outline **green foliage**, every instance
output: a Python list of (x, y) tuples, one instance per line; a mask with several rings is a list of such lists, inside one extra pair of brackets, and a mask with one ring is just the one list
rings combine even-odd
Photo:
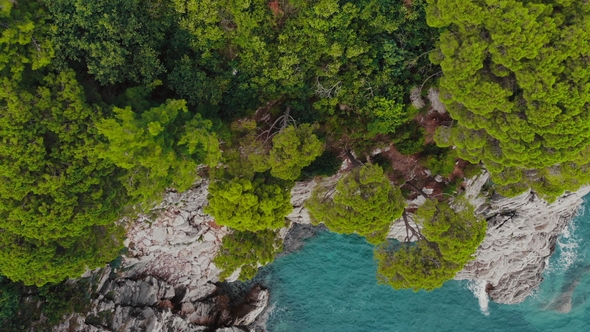
[(367, 165), (355, 169), (338, 181), (332, 197), (331, 192), (323, 188), (317, 188), (310, 199), (306, 203), (315, 224), (322, 222), (332, 231), (347, 234), (355, 233), (365, 237), (370, 242), (376, 244), (383, 242), (393, 221), (401, 216), (405, 202), (398, 187), (393, 187), (379, 165)]
[(456, 151), (451, 149), (442, 149), (437, 147), (433, 144), (428, 144), (422, 153), (427, 155), (423, 159), (423, 164), (430, 170), (433, 175), (441, 175), (448, 178), (454, 170), (457, 157)]
[(18, 286), (14, 283), (11, 282), (0, 275), (0, 325), (6, 328), (11, 327), (12, 324), (11, 321), (16, 314), (19, 305), (20, 299), (20, 295)]
[(485, 236), (487, 223), (484, 219), (475, 216), (473, 207), (463, 198), (457, 198), (453, 203), (454, 207), (449, 206), (447, 202), (438, 202), (434, 200), (428, 200), (415, 212), (415, 222), (422, 227), (420, 237), (416, 243), (402, 243), (395, 246), (388, 244), (383, 244), (375, 250), (375, 258), (378, 262), (377, 278), (380, 283), (388, 284), (395, 289), (412, 289), (416, 291), (423, 289), (429, 291), (442, 286), (444, 282), (453, 278), (473, 256), (479, 245)]
[(165, 69), (159, 58), (161, 56), (159, 48), (163, 46), (166, 37), (165, 33), (171, 24), (166, 17), (167, 13), (166, 1), (143, 0), (51, 0), (48, 6), (55, 29), (52, 39), (57, 59), (55, 64), (62, 69), (70, 63), (82, 62), (88, 73), (94, 76), (97, 81), (104, 85), (123, 82), (130, 82), (148, 84), (154, 81)]
[(551, 201), (567, 190), (575, 190), (590, 180), (587, 170), (590, 153), (590, 95), (588, 91), (590, 76), (585, 56), (590, 52), (590, 35), (587, 25), (590, 6), (582, 1), (561, 1), (557, 0), (535, 1), (512, 0), (508, 1), (465, 1), (459, 7), (454, 0), (429, 0), (427, 20), (431, 26), (446, 28), (440, 37), (439, 51), (431, 53), (431, 60), (441, 65), (444, 75), (440, 80), (441, 96), (457, 126), (436, 135), (442, 144), (456, 146), (460, 157), (472, 163), (483, 162), (497, 184), (506, 188), (505, 193), (515, 195), (530, 187)]
[(263, 230), (258, 232), (242, 231), (235, 231), (231, 234), (224, 237), (221, 247), (213, 262), (221, 269), (220, 280), (223, 281), (238, 269), (241, 269), (238, 279), (242, 281), (250, 280), (256, 275), (259, 266), (263, 266), (272, 262), (277, 254), (283, 250), (282, 241), (276, 232), (271, 230)]
[(486, 221), (481, 217), (475, 216), (473, 206), (464, 198), (458, 197), (453, 202), (452, 207), (446, 202), (436, 202), (430, 199), (418, 209), (415, 214), (415, 221), (423, 227), (421, 231), (428, 241), (436, 243), (437, 247), (444, 259), (460, 266), (459, 269), (462, 269), (463, 265), (474, 258), (474, 253), (485, 236), (487, 225)]
[(272, 141), (273, 145), (270, 151), (268, 161), (271, 168), (270, 172), (272, 176), (285, 180), (295, 180), (300, 176), (302, 168), (311, 164), (317, 156), (321, 155), (324, 149), (323, 145), (318, 139), (316, 135), (312, 133), (314, 127), (308, 124), (304, 124), (297, 127), (293, 126), (289, 126), (281, 131), (273, 137)]
[(153, 107), (138, 114), (129, 107), (114, 109), (115, 118), (102, 120), (97, 126), (99, 132), (108, 138), (109, 142), (102, 155), (118, 166), (128, 171), (122, 176), (121, 180), (130, 196), (136, 197), (145, 204), (144, 208), (150, 207), (152, 202), (157, 200), (167, 187), (173, 187), (181, 191), (187, 190), (194, 182), (197, 177), (197, 166), (202, 163), (213, 166), (222, 158), (216, 134), (211, 132), (212, 123), (208, 120), (203, 120), (199, 114), (189, 117), (184, 116), (188, 111), (184, 100), (169, 100), (158, 107)]
[[(124, 196), (119, 183), (111, 177), (115, 169), (113, 164), (100, 158), (96, 150), (100, 142), (93, 124), (101, 114), (100, 109), (86, 104), (82, 90), (71, 71), (65, 71), (58, 75), (48, 74), (39, 82), (26, 83), (0, 76), (0, 103), (3, 107), (0, 119), (0, 158), (2, 162), (0, 169), (0, 248), (0, 272), (14, 281), (22, 281), (27, 285), (59, 281), (82, 274), (87, 267), (94, 268), (114, 258), (120, 245), (120, 238), (115, 235), (116, 228), (110, 226), (117, 218)], [(98, 234), (102, 235), (101, 239), (93, 239)]]
[(209, 204), (204, 211), (213, 216), (217, 224), (227, 226), (240, 231), (262, 231), (268, 229), (277, 229), (286, 225), (285, 217), (293, 210), (290, 201), (290, 187), (286, 188), (277, 184), (268, 183), (262, 175), (258, 175), (252, 180), (234, 177), (230, 180), (222, 179), (213, 180), (209, 186)]
[(123, 228), (114, 226), (98, 226), (90, 227), (81, 234), (54, 241), (40, 241), (5, 232), (0, 235), (0, 247), (2, 251), (0, 258), (0, 268), (3, 274), (14, 281), (21, 281), (26, 285), (34, 285), (41, 286), (47, 283), (56, 283), (61, 282), (67, 278), (75, 278), (83, 274), (87, 268), (95, 268), (101, 266), (115, 258), (123, 246)]
[(390, 158), (389, 158), (383, 153), (381, 153), (371, 157), (371, 162), (375, 164), (380, 166), (383, 170), (385, 174), (386, 174), (393, 171), (393, 166)]
[(405, 155), (412, 155), (421, 152), (425, 149), (424, 129), (416, 124), (415, 122), (411, 122), (404, 130), (397, 133), (394, 137), (394, 143), (397, 150), (401, 153)]
[(62, 320), (63, 316), (74, 312), (83, 313), (87, 312), (91, 303), (92, 289), (88, 279), (79, 279), (74, 283), (64, 282), (57, 284), (49, 284), (42, 287), (26, 287), (19, 283), (14, 283), (0, 276), (0, 322), (3, 332), (38, 331), (49, 331)]
[(431, 48), (437, 35), (436, 29), (429, 28), (425, 23), (425, 0), (417, 0), (404, 4), (394, 0), (380, 1), (365, 0), (345, 1), (332, 0), (285, 2), (277, 3), (274, 9), (265, 0), (255, 0), (246, 2), (199, 0), (173, 0), (173, 7), (180, 28), (172, 40), (172, 54), (180, 54), (171, 59), (171, 71), (168, 78), (171, 87), (190, 103), (220, 105), (221, 112), (234, 114), (270, 101), (282, 100), (293, 106), (294, 116), (312, 114), (310, 121), (331, 122), (331, 132), (361, 141), (378, 133), (391, 133), (408, 120), (405, 107), (407, 88), (417, 84), (421, 74), (428, 71), (427, 58), (420, 55)]
[(46, 317), (49, 324), (55, 325), (60, 323), (64, 315), (74, 313), (85, 313), (90, 309), (92, 292), (89, 292), (88, 279), (81, 279), (75, 283), (69, 284), (65, 282), (57, 284), (49, 284), (39, 288), (38, 298), (43, 303), (42, 308), (43, 317)]
[(476, 164), (467, 164), (467, 165), (463, 170), (464, 177), (467, 179), (470, 179), (482, 173), (482, 169), (480, 165)]
[(11, 77), (16, 80), (20, 80), (27, 66), (34, 70), (47, 66), (50, 63), (54, 53), (52, 45), (47, 37), (51, 29), (44, 23), (47, 19), (47, 14), (37, 1), (18, 1), (2, 0), (0, 3), (0, 26), (2, 26), (2, 32), (0, 36), (0, 72), (2, 76)]
[(378, 262), (377, 275), (378, 282), (381, 284), (388, 284), (396, 290), (402, 289), (423, 290), (430, 291), (441, 287), (443, 283), (453, 278), (458, 270), (456, 266), (442, 258), (436, 247), (425, 242), (415, 243), (403, 244), (396, 250), (392, 250), (383, 245), (374, 251), (375, 258)]

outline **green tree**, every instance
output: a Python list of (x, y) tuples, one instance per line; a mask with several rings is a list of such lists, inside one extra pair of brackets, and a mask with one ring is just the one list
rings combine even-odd
[(585, 2), (552, 0), (540, 1), (465, 1), (460, 4), (452, 0), (429, 0), (427, 20), (431, 26), (445, 29), (440, 38), (438, 51), (431, 53), (431, 60), (441, 65), (444, 75), (440, 80), (441, 96), (456, 124), (452, 129), (441, 129), (437, 136), (437, 142), (446, 146), (455, 145), (460, 157), (473, 163), (483, 162), (503, 194), (515, 195), (531, 187), (550, 201), (567, 190), (575, 190), (590, 180), (587, 172), (590, 153), (590, 96), (587, 92), (590, 75), (585, 57), (590, 51), (590, 34), (586, 23), (590, 8)]
[(8, 329), (13, 327), (12, 321), (17, 312), (19, 306), (20, 300), (20, 295), (19, 288), (16, 284), (11, 282), (7, 279), (0, 275), (0, 323), (4, 328)]
[(213, 262), (222, 270), (219, 280), (223, 281), (236, 271), (237, 269), (241, 269), (238, 279), (242, 281), (250, 280), (256, 275), (259, 266), (263, 266), (272, 262), (277, 254), (283, 250), (282, 244), (283, 242), (275, 231), (269, 230), (263, 230), (258, 232), (242, 231), (235, 231), (231, 234), (224, 237), (221, 247)]
[(272, 142), (272, 147), (269, 154), (268, 163), (271, 169), (270, 172), (272, 176), (285, 180), (296, 180), (300, 175), (303, 168), (311, 164), (323, 151), (323, 145), (319, 140), (316, 135), (312, 133), (314, 127), (308, 124), (304, 124), (299, 126), (288, 126), (273, 137)]
[(63, 281), (67, 278), (76, 278), (80, 276), (88, 269), (104, 266), (104, 264), (116, 258), (123, 246), (124, 231), (121, 226), (108, 225), (88, 227), (74, 236), (52, 241), (48, 240), (42, 241), (28, 238), (15, 234), (7, 232), (0, 233), (0, 247), (2, 251), (0, 258), (0, 271), (7, 277), (16, 282), (21, 281), (26, 285), (42, 286), (48, 283), (58, 283)]
[(161, 55), (160, 50), (166, 39), (166, 32), (171, 24), (167, 17), (167, 1), (144, 0), (51, 0), (47, 5), (52, 21), (55, 26), (55, 32), (52, 40), (56, 51), (56, 65), (63, 68), (76, 63), (82, 63), (86, 68), (87, 72), (103, 85), (124, 82), (148, 84), (153, 82), (165, 69), (159, 58)]
[(416, 243), (406, 243), (397, 248), (382, 246), (374, 252), (375, 258), (378, 262), (377, 275), (377, 279), (380, 284), (387, 284), (397, 290), (402, 289), (423, 290), (430, 291), (441, 287), (443, 283), (453, 278), (458, 271), (457, 266), (443, 259), (435, 246), (423, 241)]
[(322, 222), (332, 231), (347, 234), (355, 233), (365, 237), (370, 243), (377, 244), (384, 242), (393, 221), (401, 216), (405, 206), (405, 201), (399, 188), (392, 186), (380, 166), (368, 164), (364, 166), (356, 168), (339, 180), (333, 193), (327, 188), (317, 187), (312, 196), (306, 203), (315, 224)]
[(51, 30), (45, 22), (47, 19), (47, 14), (38, 1), (25, 0), (21, 1), (0, 0), (0, 26), (2, 26), (2, 31), (0, 37), (0, 73), (4, 76), (12, 76), (13, 79), (20, 80), (28, 64), (34, 70), (47, 66), (50, 62), (54, 54), (53, 48), (47, 36)]
[(235, 177), (230, 180), (221, 179), (213, 180), (209, 186), (209, 204), (204, 211), (213, 216), (217, 224), (227, 226), (240, 231), (249, 231), (253, 232), (284, 227), (286, 223), (285, 217), (293, 210), (290, 201), (290, 188), (276, 184), (271, 183), (261, 175), (256, 175), (253, 180)]
[(65, 71), (59, 74), (48, 74), (38, 82), (34, 79), (40, 72), (28, 78), (27, 82), (16, 80), (12, 77), (0, 77), (0, 103), (2, 115), (0, 119), (0, 178), (0, 272), (14, 281), (22, 281), (27, 285), (59, 281), (82, 274), (86, 268), (94, 268), (113, 259), (121, 246), (121, 239), (117, 227), (110, 226), (118, 218), (125, 196), (120, 184), (111, 176), (117, 172), (113, 164), (98, 157), (97, 148), (101, 142), (93, 123), (101, 116), (101, 109), (87, 104), (81, 87), (76, 80), (73, 72)]
[(453, 278), (464, 266), (468, 262), (474, 258), (474, 253), (485, 236), (487, 224), (483, 218), (475, 216), (473, 207), (463, 198), (456, 198), (452, 207), (446, 202), (439, 202), (433, 199), (427, 200), (415, 213), (415, 222), (421, 229), (414, 229), (406, 222), (406, 226), (417, 239), (415, 243), (409, 242), (410, 236), (405, 242), (394, 244), (383, 244), (375, 250), (375, 258), (378, 262), (377, 277), (380, 283), (389, 284), (395, 289), (412, 289), (416, 291), (423, 289), (428, 291), (441, 287), (443, 283)]
[(365, 141), (367, 137), (394, 132), (410, 118), (405, 106), (408, 88), (421, 83), (423, 73), (430, 75), (433, 68), (424, 55), (430, 50), (438, 32), (425, 24), (425, 0), (415, 0), (410, 2), (361, 0), (350, 1), (334, 0), (275, 2), (260, 0), (245, 1), (174, 0), (174, 9), (181, 33), (176, 33), (171, 44), (179, 56), (170, 60), (172, 69), (168, 77), (171, 87), (191, 103), (220, 105), (220, 111), (228, 115), (237, 114), (265, 103), (278, 101), (292, 106), (294, 117), (303, 122), (326, 121), (334, 135), (351, 137), (358, 141)]
[(98, 132), (107, 137), (109, 141), (103, 152), (103, 156), (127, 171), (121, 180), (130, 195), (139, 199), (147, 208), (158, 199), (167, 187), (173, 187), (181, 191), (187, 190), (194, 182), (197, 177), (197, 165), (202, 164), (213, 166), (220, 160), (221, 154), (217, 137), (212, 131), (212, 121), (202, 119), (201, 114), (189, 115), (185, 100), (168, 100), (165, 104), (135, 113), (130, 106), (123, 108), (114, 108), (115, 118), (105, 119), (97, 124)]

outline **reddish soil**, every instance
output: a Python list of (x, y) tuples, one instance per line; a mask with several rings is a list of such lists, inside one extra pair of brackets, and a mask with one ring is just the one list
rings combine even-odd
[(210, 221), (208, 223), (207, 221), (207, 225), (211, 228), (216, 229), (220, 229), (223, 228), (214, 222), (216, 221)]

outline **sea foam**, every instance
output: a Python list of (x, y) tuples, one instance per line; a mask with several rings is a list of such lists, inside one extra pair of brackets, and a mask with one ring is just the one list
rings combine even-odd
[(470, 281), (467, 285), (468, 289), (472, 292), (477, 299), (479, 304), (481, 313), (489, 317), (489, 298), (486, 289), (487, 281)]

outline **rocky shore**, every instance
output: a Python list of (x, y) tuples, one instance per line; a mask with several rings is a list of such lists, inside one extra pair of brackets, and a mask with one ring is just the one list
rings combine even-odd
[(476, 212), (484, 216), (489, 223), (486, 236), (476, 253), (476, 258), (465, 266), (455, 278), (471, 280), (486, 284), (486, 290), (492, 300), (498, 303), (513, 304), (521, 302), (539, 286), (543, 279), (542, 275), (549, 258), (553, 252), (559, 235), (574, 216), (583, 202), (582, 198), (590, 192), (590, 187), (585, 187), (573, 193), (567, 193), (550, 204), (538, 197), (534, 192), (530, 191), (513, 198), (494, 196), (489, 200), (482, 193), (482, 188), (489, 178), (486, 173), (470, 181), (467, 186), (467, 194), (477, 209)]
[[(216, 225), (213, 219), (202, 211), (207, 199), (208, 182), (204, 179), (190, 190), (181, 194), (170, 192), (150, 216), (144, 216), (128, 224), (126, 245), (129, 249), (117, 269), (108, 268), (88, 273), (87, 278), (93, 278), (96, 286), (90, 312), (86, 314), (74, 314), (55, 327), (55, 331), (263, 331), (263, 325), (253, 324), (268, 307), (270, 292), (261, 285), (255, 285), (250, 289), (234, 292), (230, 283), (219, 283), (219, 270), (212, 262), (224, 236), (230, 231), (226, 228)], [(467, 182), (466, 195), (487, 220), (489, 225), (486, 237), (478, 249), (476, 259), (469, 263), (456, 277), (487, 284), (486, 290), (492, 300), (501, 303), (517, 303), (522, 301), (540, 284), (547, 259), (553, 252), (558, 235), (575, 214), (589, 188), (565, 195), (549, 205), (530, 191), (512, 199), (496, 196), (488, 198), (481, 192), (490, 175), (485, 173)], [(313, 181), (297, 183), (292, 192), (293, 212), (287, 217), (293, 222), (291, 227), (280, 232), (286, 241), (284, 255), (300, 249), (305, 238), (311, 237), (324, 228), (310, 225), (310, 216), (303, 204), (317, 184)], [(390, 236), (396, 238), (403, 229), (398, 221), (392, 225)], [(325, 180), (323, 185), (335, 183), (336, 176)], [(418, 200), (409, 204), (420, 205)]]

